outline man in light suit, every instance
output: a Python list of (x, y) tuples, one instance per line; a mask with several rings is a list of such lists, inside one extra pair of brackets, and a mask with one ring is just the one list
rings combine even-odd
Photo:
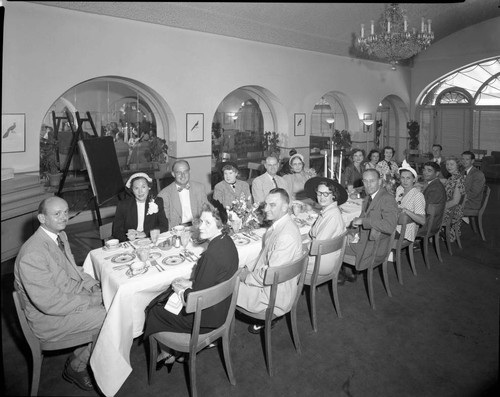
[[(363, 183), (367, 196), (364, 200), (360, 217), (355, 218), (352, 222), (352, 226), (359, 226), (359, 242), (355, 243), (349, 243), (346, 248), (344, 258), (344, 262), (355, 266), (357, 271), (365, 270), (368, 266), (372, 258), (372, 251), (376, 239), (381, 238), (377, 253), (375, 262), (382, 262), (387, 251), (392, 232), (396, 229), (398, 216), (398, 207), (395, 199), (387, 190), (382, 188), (383, 181), (377, 170), (371, 169), (363, 171)], [(355, 274), (351, 277), (347, 271), (345, 276), (349, 282), (356, 280)]]
[(266, 158), (265, 166), (266, 172), (253, 180), (251, 188), (252, 195), (255, 203), (263, 203), (267, 195), (272, 189), (277, 188), (281, 188), (287, 191), (288, 195), (290, 195), (287, 182), (281, 177), (277, 175), (278, 167), (279, 166), (278, 161), (275, 157), (271, 156)]
[[(299, 229), (288, 213), (289, 203), (288, 193), (283, 189), (277, 188), (271, 190), (265, 199), (265, 205), (266, 219), (273, 222), (272, 226), (268, 229), (263, 238), (263, 247), (256, 262), (245, 268), (241, 275), (241, 282), (237, 300), (237, 305), (248, 311), (257, 313), (265, 310), (269, 304), (270, 292), (270, 287), (264, 287), (263, 282), (267, 268), (286, 265), (298, 259), (302, 253), (302, 241)], [(297, 291), (297, 281), (293, 279), (279, 285), (277, 294), (274, 314), (278, 316), (283, 315), (290, 310), (293, 303), (293, 299)], [(250, 325), (248, 330), (252, 333), (259, 333), (264, 325)]]
[(157, 195), (163, 199), (165, 214), (171, 227), (179, 225), (191, 225), (193, 220), (201, 215), (202, 204), (208, 202), (206, 190), (203, 184), (194, 181), (190, 181), (190, 167), (188, 162), (184, 160), (176, 160), (172, 167), (172, 175), (175, 179), (175, 181), (160, 191), (161, 192)]
[(465, 169), (465, 182), (466, 200), (464, 206), (464, 210), (479, 210), (482, 204), (483, 192), (486, 181), (485, 180), (485, 176), (483, 172), (473, 166), (475, 156), (473, 152), (469, 151), (464, 151), (462, 154), (462, 163)]
[[(64, 230), (68, 221), (68, 205), (65, 200), (54, 196), (44, 200), (39, 204), (38, 219), (41, 225), (38, 229), (23, 245), (16, 259), (14, 269), (15, 285), (26, 305), (26, 318), (36, 336), (43, 341), (57, 341), (64, 337), (84, 331), (95, 331), (96, 336), (100, 329), (106, 314), (102, 301), (102, 295), (99, 283), (76, 265)], [(63, 377), (68, 381), (74, 383), (82, 389), (89, 391), (93, 389), (92, 383), (87, 367), (91, 352), (91, 344), (76, 349), (66, 362)]]

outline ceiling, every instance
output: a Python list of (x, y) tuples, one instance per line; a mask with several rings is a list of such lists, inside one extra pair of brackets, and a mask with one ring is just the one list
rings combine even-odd
[[(368, 29), (371, 20), (379, 20), (386, 3), (328, 3), (212, 2), (93, 2), (33, 1), (33, 3), (85, 12), (210, 33), (260, 42), (343, 56), (348, 56), (353, 53), (353, 44), (363, 22)], [(409, 28), (419, 28), (421, 17), (432, 20), (432, 28), (435, 34), (435, 42), (455, 32), (488, 19), (500, 16), (500, 0), (464, 0), (460, 2), (443, 1), (443, 3), (400, 3), (407, 15)]]

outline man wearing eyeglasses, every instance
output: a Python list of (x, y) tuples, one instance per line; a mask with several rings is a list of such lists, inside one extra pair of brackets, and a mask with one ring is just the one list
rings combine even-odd
[(277, 175), (279, 165), (278, 161), (275, 157), (271, 156), (266, 158), (265, 164), (266, 172), (253, 180), (251, 189), (254, 202), (257, 203), (263, 203), (266, 197), (271, 190), (277, 188), (281, 188), (287, 191), (288, 195), (290, 196), (289, 188), (287, 182), (281, 177)]
[[(359, 242), (356, 243), (350, 242), (346, 247), (344, 258), (344, 262), (355, 266), (357, 271), (365, 270), (368, 266), (372, 258), (375, 241), (380, 238), (380, 243), (376, 255), (375, 263), (378, 264), (383, 261), (389, 245), (392, 232), (396, 229), (398, 216), (398, 207), (395, 199), (386, 189), (382, 188), (383, 180), (377, 170), (373, 169), (368, 169), (363, 172), (363, 183), (366, 195), (360, 216), (356, 218), (352, 221), (352, 226), (359, 227)], [(351, 274), (349, 267), (344, 267), (344, 277), (349, 281), (356, 281), (356, 274)], [(341, 284), (342, 277), (338, 277)]]
[(172, 175), (176, 180), (159, 192), (158, 196), (163, 198), (165, 213), (171, 227), (182, 225), (188, 226), (192, 225), (193, 219), (200, 216), (203, 203), (207, 202), (207, 195), (205, 187), (200, 182), (190, 181), (190, 164), (185, 160), (176, 160), (172, 167)]

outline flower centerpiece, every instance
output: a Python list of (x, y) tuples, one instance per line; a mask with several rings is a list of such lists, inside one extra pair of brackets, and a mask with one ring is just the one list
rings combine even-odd
[(232, 202), (232, 205), (227, 207), (228, 219), (234, 232), (237, 233), (240, 228), (247, 229), (252, 229), (259, 228), (260, 226), (258, 210), (259, 210), (259, 204), (251, 204), (247, 197), (242, 193), (239, 199)]

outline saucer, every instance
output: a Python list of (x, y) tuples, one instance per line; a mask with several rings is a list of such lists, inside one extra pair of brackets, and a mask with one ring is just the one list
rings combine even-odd
[(234, 239), (234, 244), (237, 246), (241, 246), (246, 245), (250, 243), (250, 239), (243, 237), (236, 237), (238, 238)]
[(149, 267), (147, 266), (146, 265), (143, 269), (135, 271), (130, 268), (127, 270), (125, 274), (129, 277), (131, 277), (146, 273), (147, 272)]
[(111, 258), (111, 262), (116, 263), (123, 263), (128, 262), (134, 259), (135, 259), (135, 254), (131, 253), (122, 253), (116, 255)]
[(161, 255), (159, 252), (151, 252), (148, 257), (148, 259), (149, 261), (157, 259), (162, 256)]
[(173, 266), (181, 264), (183, 261), (184, 263), (184, 258), (178, 255), (172, 255), (163, 259), (162, 263), (166, 265), (170, 265)]

